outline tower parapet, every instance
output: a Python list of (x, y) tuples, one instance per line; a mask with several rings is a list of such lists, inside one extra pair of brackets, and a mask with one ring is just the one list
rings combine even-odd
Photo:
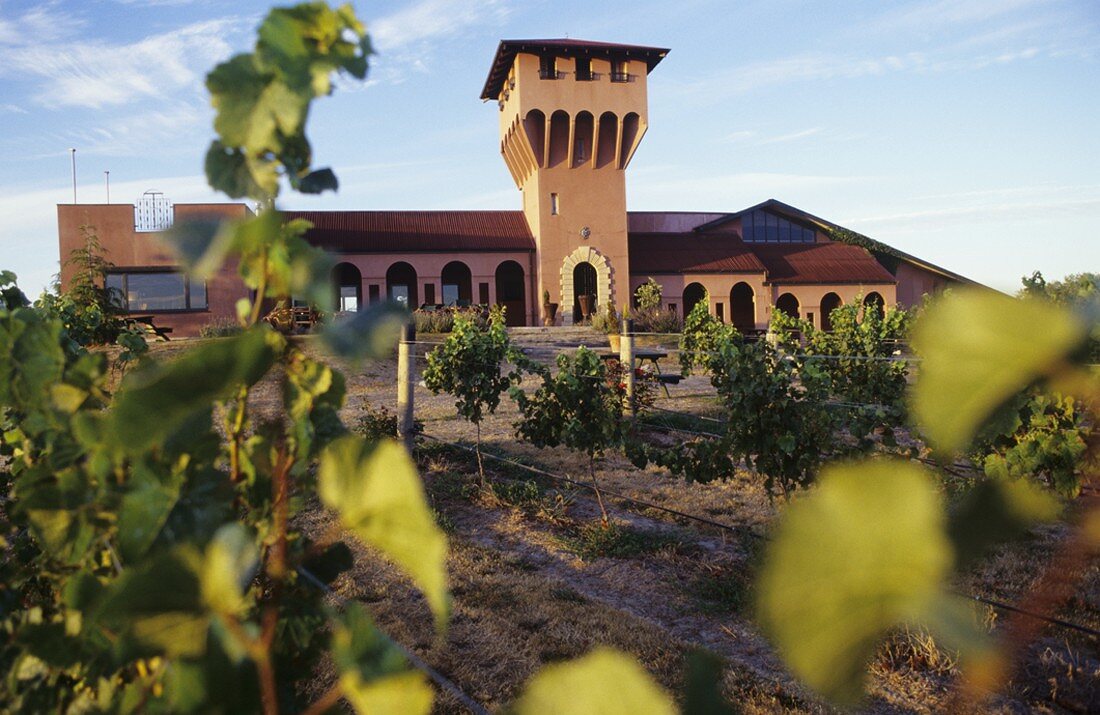
[(536, 241), (540, 294), (548, 290), (552, 302), (560, 302), (563, 321), (568, 325), (581, 317), (584, 302), (591, 307), (627, 303), (629, 287), (625, 171), (647, 128), (647, 75), (667, 53), (667, 49), (566, 39), (550, 40), (505, 40), (500, 43), (481, 97), (496, 101), (500, 117), (500, 151), (516, 184), (523, 193), (523, 210)]

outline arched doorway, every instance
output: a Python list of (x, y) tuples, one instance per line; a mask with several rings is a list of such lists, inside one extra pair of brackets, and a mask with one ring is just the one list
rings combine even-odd
[(823, 296), (820, 303), (821, 317), (821, 329), (827, 331), (832, 331), (833, 329), (831, 318), (832, 311), (838, 308), (842, 305), (842, 301), (838, 294), (831, 292)]
[[(573, 319), (575, 324), (583, 321), (587, 311), (589, 319), (596, 309), (597, 293), (597, 273), (595, 267), (589, 262), (580, 262), (574, 267), (573, 274), (574, 301), (573, 312)], [(587, 305), (582, 307), (582, 298), (587, 298)]]
[(336, 310), (341, 312), (361, 310), (362, 302), (362, 279), (360, 271), (355, 265), (348, 263), (340, 263), (334, 267), (332, 275), (335, 294), (335, 302)]
[(797, 318), (800, 316), (800, 306), (798, 300), (793, 294), (785, 293), (778, 298), (775, 304), (775, 311), (782, 312), (790, 317)]
[(417, 274), (413, 266), (405, 262), (399, 262), (392, 265), (388, 270), (386, 275), (387, 293), (388, 299), (402, 304), (414, 311), (419, 305), (417, 285)]
[(505, 308), (506, 324), (510, 326), (526, 326), (526, 306), (525, 295), (526, 291), (524, 270), (520, 264), (514, 261), (509, 260), (501, 263), (495, 271), (496, 302)]
[(884, 317), (885, 310), (885, 302), (880, 293), (874, 291), (867, 294), (863, 299), (864, 313), (865, 317), (871, 310), (880, 318)]
[(730, 291), (730, 315), (733, 325), (742, 332), (756, 329), (755, 306), (755, 299), (753, 289), (747, 283), (739, 282)]
[(442, 293), (442, 301), (443, 305), (466, 307), (472, 304), (472, 279), (471, 272), (467, 265), (460, 261), (453, 261), (445, 265), (441, 273)]
[(707, 290), (698, 282), (689, 284), (684, 290), (683, 295), (683, 309), (685, 318), (688, 316), (696, 304), (707, 299)]

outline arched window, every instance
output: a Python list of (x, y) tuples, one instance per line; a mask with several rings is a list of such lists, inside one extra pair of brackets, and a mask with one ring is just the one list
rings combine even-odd
[(831, 315), (832, 311), (838, 308), (842, 305), (842, 301), (838, 294), (831, 292), (823, 296), (820, 303), (821, 315), (821, 328), (826, 331), (833, 330)]
[(419, 299), (417, 287), (417, 274), (413, 266), (405, 262), (399, 262), (392, 265), (388, 270), (386, 275), (387, 293), (388, 299), (403, 304), (411, 310), (416, 309), (419, 305)]
[(793, 294), (785, 293), (778, 298), (775, 304), (775, 310), (786, 314), (790, 317), (796, 318), (800, 317), (800, 306), (798, 300)]
[(591, 317), (596, 308), (597, 292), (597, 273), (595, 267), (589, 262), (580, 262), (575, 267), (573, 272), (574, 298), (573, 312), (575, 325)]
[(575, 117), (572, 167), (580, 167), (591, 160), (593, 151), (594, 129), (594, 119), (592, 114), (586, 111), (582, 111)]
[(505, 314), (506, 324), (510, 326), (522, 326), (526, 324), (526, 290), (524, 270), (520, 264), (515, 261), (509, 260), (501, 263), (495, 271), (496, 297), (497, 303), (505, 308)]
[(754, 290), (746, 283), (740, 282), (733, 286), (730, 295), (730, 313), (731, 321), (738, 330), (743, 331), (754, 330), (756, 326), (755, 301)]
[(631, 112), (624, 117), (621, 138), (619, 161), (619, 168), (624, 170), (629, 162), (631, 153), (638, 135), (640, 124), (640, 118), (638, 114)]
[(865, 296), (863, 300), (864, 312), (865, 316), (870, 311), (874, 311), (880, 318), (884, 316), (885, 310), (885, 302), (882, 296), (877, 292), (872, 291)]
[(696, 304), (707, 299), (707, 290), (699, 283), (691, 283), (684, 289), (683, 296), (683, 306), (684, 316), (687, 317)]
[(544, 113), (539, 110), (535, 109), (528, 112), (524, 121), (524, 129), (528, 140), (531, 145), (537, 164), (541, 167), (544, 162), (544, 150), (546, 126), (546, 121)]
[(596, 167), (601, 168), (609, 165), (614, 161), (618, 144), (618, 118), (613, 112), (605, 112), (600, 116), (598, 128), (598, 140), (596, 150), (597, 155), (596, 162)]
[(360, 271), (355, 265), (345, 262), (333, 267), (333, 283), (335, 288), (336, 302), (336, 310), (341, 311), (359, 311), (362, 305), (362, 280)]
[(453, 261), (444, 266), (441, 274), (442, 290), (442, 304), (452, 306), (456, 305), (464, 307), (472, 304), (472, 279), (470, 270), (462, 261)]
[(561, 109), (552, 113), (550, 124), (550, 136), (548, 166), (553, 167), (558, 165), (567, 159), (569, 139), (569, 115)]

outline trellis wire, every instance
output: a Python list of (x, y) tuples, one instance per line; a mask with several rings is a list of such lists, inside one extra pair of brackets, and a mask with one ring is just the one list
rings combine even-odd
[[(382, 636), (402, 652), (411, 665), (425, 674), (440, 687), (452, 695), (471, 712), (477, 715), (489, 715), (489, 711), (475, 701), (450, 680), (433, 668), (408, 648), (381, 630), (376, 624), (375, 627)], [(339, 601), (343, 607), (351, 601), (339, 594), (315, 575), (303, 567), (298, 567), (297, 571), (306, 581), (323, 592)]]

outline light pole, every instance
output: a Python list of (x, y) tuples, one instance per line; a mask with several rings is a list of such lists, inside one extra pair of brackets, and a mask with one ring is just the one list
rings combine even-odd
[(76, 151), (75, 147), (70, 149), (71, 157), (72, 177), (73, 199), (73, 204), (77, 204), (76, 181), (76, 172), (75, 155)]
[(109, 206), (110, 202), (110, 188), (109, 177), (110, 171), (108, 170), (103, 171), (105, 175), (106, 191), (106, 202)]

